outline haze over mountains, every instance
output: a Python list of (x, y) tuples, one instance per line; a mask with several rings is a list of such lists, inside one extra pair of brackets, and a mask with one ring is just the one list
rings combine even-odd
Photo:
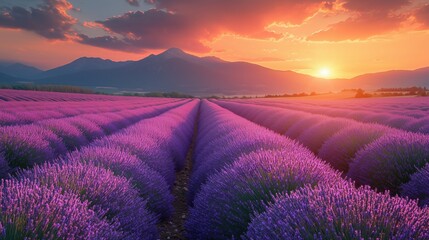
[(158, 55), (151, 55), (138, 61), (115, 62), (98, 58), (90, 58), (86, 57), (80, 58), (68, 64), (46, 71), (21, 64), (0, 64), (0, 83), (31, 82), (38, 84), (48, 84), (69, 85), (87, 87), (99, 90), (106, 89), (115, 92), (123, 91), (146, 92), (167, 92), (174, 91), (196, 95), (210, 95), (214, 94), (229, 95), (258, 94), (278, 94), (299, 92), (324, 91), (334, 91), (346, 88), (356, 88), (373, 89), (387, 87), (429, 86), (429, 68), (424, 68), (411, 71), (392, 71), (362, 75), (351, 79), (338, 79), (326, 80), (290, 71), (282, 71), (270, 69), (254, 64), (243, 62), (228, 62), (215, 57), (199, 57), (188, 54), (177, 48), (171, 48)]

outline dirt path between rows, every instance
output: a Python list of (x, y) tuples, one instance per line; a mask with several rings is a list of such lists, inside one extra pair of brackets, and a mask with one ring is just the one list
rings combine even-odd
[(199, 117), (198, 113), (194, 127), (194, 132), (192, 141), (189, 149), (187, 155), (184, 169), (176, 173), (176, 180), (172, 189), (172, 193), (175, 198), (173, 204), (174, 212), (171, 218), (159, 224), (160, 240), (172, 239), (185, 239), (185, 230), (184, 226), (188, 212), (187, 198), (188, 188), (188, 184), (192, 168), (192, 159), (197, 133), (198, 128), (197, 123)]

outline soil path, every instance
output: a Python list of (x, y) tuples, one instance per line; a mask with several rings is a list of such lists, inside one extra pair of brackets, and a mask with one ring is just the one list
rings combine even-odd
[(173, 187), (172, 192), (174, 199), (173, 205), (174, 209), (174, 212), (171, 218), (159, 224), (160, 238), (161, 240), (172, 239), (185, 239), (185, 230), (184, 226), (188, 212), (187, 198), (186, 198), (188, 191), (188, 184), (192, 168), (192, 162), (193, 150), (194, 150), (198, 127), (197, 124), (199, 117), (197, 115), (196, 121), (194, 125), (194, 132), (192, 141), (189, 149), (187, 154), (185, 166), (181, 171), (176, 173), (176, 180)]

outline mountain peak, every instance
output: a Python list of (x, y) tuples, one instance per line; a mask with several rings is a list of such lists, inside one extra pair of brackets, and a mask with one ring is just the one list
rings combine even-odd
[(101, 62), (110, 62), (111, 60), (102, 59), (102, 58), (93, 57), (89, 57), (83, 56), (85, 57), (81, 57), (73, 61), (74, 62), (92, 62), (96, 61)]
[(162, 56), (168, 58), (182, 58), (190, 56), (193, 56), (189, 54), (184, 52), (184, 51), (178, 48), (170, 48), (165, 51), (159, 54), (158, 56)]
[(150, 58), (155, 57), (157, 57), (165, 60), (166, 59), (180, 59), (185, 60), (189, 62), (196, 63), (201, 63), (206, 62), (204, 63), (211, 62), (224, 62), (222, 59), (212, 56), (199, 57), (185, 52), (182, 49), (178, 48), (170, 48), (157, 55), (153, 55), (149, 56)]

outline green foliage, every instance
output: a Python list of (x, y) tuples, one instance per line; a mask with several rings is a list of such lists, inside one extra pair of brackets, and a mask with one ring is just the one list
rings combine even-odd
[(356, 92), (355, 98), (365, 98), (372, 97), (372, 95), (367, 93), (365, 93), (365, 91), (361, 89), (358, 89)]
[(77, 93), (91, 94), (95, 94), (97, 92), (95, 92), (90, 89), (74, 86), (58, 85), (45, 85), (25, 84), (11, 84), (9, 85), (0, 85), (0, 89), (4, 89), (25, 90), (41, 91), (56, 92)]

